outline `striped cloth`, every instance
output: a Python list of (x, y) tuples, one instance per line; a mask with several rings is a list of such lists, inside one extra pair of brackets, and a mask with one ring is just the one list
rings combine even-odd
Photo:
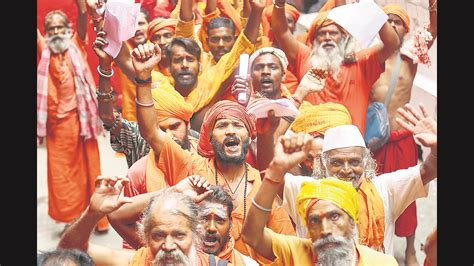
[[(80, 124), (80, 135), (86, 139), (95, 138), (101, 133), (103, 129), (102, 122), (98, 115), (98, 107), (97, 100), (94, 93), (96, 89), (92, 77), (85, 74), (86, 63), (80, 54), (79, 50), (75, 44), (72, 42), (68, 50), (73, 66), (74, 81), (76, 94), (78, 103), (78, 109)], [(40, 143), (42, 138), (46, 136), (48, 89), (48, 81), (50, 57), (51, 51), (46, 47), (42, 52), (41, 59), (38, 66), (37, 73), (37, 136)]]

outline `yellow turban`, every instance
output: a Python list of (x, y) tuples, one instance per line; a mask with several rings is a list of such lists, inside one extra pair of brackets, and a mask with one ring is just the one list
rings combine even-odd
[(388, 4), (383, 7), (383, 11), (387, 14), (393, 14), (398, 16), (404, 23), (407, 30), (408, 32), (410, 29), (410, 20), (407, 11), (401, 6), (397, 4)]
[(330, 102), (314, 105), (304, 101), (299, 109), (300, 113), (291, 125), (290, 129), (295, 133), (302, 132), (311, 134), (313, 133), (317, 133), (324, 135), (326, 130), (333, 127), (352, 124), (350, 113), (344, 105)]
[(158, 31), (166, 27), (169, 27), (173, 29), (174, 30), (176, 29), (177, 21), (176, 19), (157, 17), (149, 23), (148, 30), (148, 38), (150, 38), (151, 40), (152, 35)]
[(301, 188), (296, 200), (296, 209), (305, 224), (308, 212), (311, 206), (318, 200), (326, 200), (331, 202), (346, 212), (355, 222), (357, 225), (358, 221), (357, 217), (359, 210), (359, 197), (357, 192), (351, 182), (342, 181), (336, 178), (326, 178), (310, 181), (306, 181), (302, 183)]
[(171, 117), (177, 118), (188, 122), (193, 114), (193, 106), (185, 101), (183, 97), (179, 93), (173, 89), (169, 88), (157, 88), (152, 90), (152, 95), (154, 103), (155, 112), (157, 116), (158, 122)]

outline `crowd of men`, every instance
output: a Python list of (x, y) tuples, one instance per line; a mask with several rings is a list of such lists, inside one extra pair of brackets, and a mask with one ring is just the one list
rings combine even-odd
[[(329, 0), (322, 6), (307, 32), (297, 34), (295, 27), (301, 12), (285, 0), (191, 0), (142, 2), (134, 37), (123, 42), (115, 59), (105, 50), (114, 34), (105, 31), (103, 8), (108, 4), (101, 0), (76, 0), (78, 21), (70, 22), (64, 11), (54, 9), (44, 17), (44, 34), (38, 28), (37, 142), (46, 144), (48, 163), (48, 215), (56, 221), (66, 223), (56, 250), (38, 255), (38, 264), (74, 262), (83, 265), (396, 265), (394, 254), (394, 236), (406, 237), (405, 265), (418, 265), (414, 243), (417, 224), (416, 199), (427, 196), (430, 182), (437, 177), (437, 124), (423, 104), (412, 106), (409, 102), (418, 64), (428, 61), (418, 52), (420, 47), (430, 48), (437, 35), (437, 0), (428, 0), (429, 24), (413, 33), (407, 11), (396, 3), (378, 7), (388, 16), (372, 44), (365, 49), (344, 27), (328, 17), (332, 10), (354, 4), (344, 0)], [(364, 140), (367, 108), (371, 102), (384, 102), (386, 97), (391, 97), (387, 107), (391, 132), (388, 142), (376, 150), (370, 150)], [(117, 177), (101, 171), (97, 138), (104, 130), (109, 132), (111, 148), (126, 158), (128, 171)], [(277, 115), (273, 109), (259, 119), (247, 110), (275, 100), (285, 100), (299, 110), (299, 115)], [(123, 249), (115, 250), (89, 242), (91, 232), (106, 233), (111, 225), (123, 239)], [(425, 265), (436, 265), (436, 233), (436, 228), (428, 239)], [(249, 54), (248, 76), (239, 75), (240, 55)], [(417, 144), (426, 147), (430, 154), (420, 161)], [(87, 27), (94, 27), (95, 39), (87, 39)], [(89, 57), (98, 59), (97, 69), (90, 69)], [(425, 41), (419, 32), (429, 36)]]

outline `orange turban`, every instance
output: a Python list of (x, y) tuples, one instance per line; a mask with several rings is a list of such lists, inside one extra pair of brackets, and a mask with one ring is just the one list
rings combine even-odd
[(193, 114), (193, 106), (185, 101), (182, 95), (173, 89), (169, 88), (158, 88), (156, 89), (152, 89), (152, 95), (154, 102), (154, 107), (158, 122), (171, 117), (177, 118), (188, 122)]
[[(271, 20), (272, 16), (273, 8), (273, 4), (264, 8), (262, 15), (262, 22), (261, 20), (263, 31), (263, 35), (270, 37)], [(293, 18), (296, 24), (300, 16), (300, 12), (293, 6), (287, 3), (285, 5), (285, 13), (289, 13)]]
[(212, 106), (206, 113), (204, 117), (200, 132), (198, 147), (198, 152), (201, 156), (208, 157), (214, 157), (214, 151), (211, 143), (210, 142), (211, 137), (214, 126), (217, 120), (230, 117), (239, 119), (243, 122), (249, 133), (249, 137), (253, 139), (256, 137), (256, 132), (255, 117), (247, 112), (245, 107), (235, 102), (227, 100), (221, 100)]
[(166, 27), (170, 27), (174, 29), (175, 29), (177, 24), (177, 20), (175, 19), (169, 19), (158, 17), (157, 17), (149, 23), (148, 30), (148, 38), (150, 38), (151, 40), (152, 35), (158, 31)]
[(316, 37), (316, 33), (317, 31), (320, 27), (330, 25), (334, 23), (335, 25), (335, 22), (329, 19), (327, 19), (328, 13), (329, 15), (329, 10), (327, 11), (321, 12), (316, 16), (311, 25), (305, 42), (309, 47), (312, 47), (313, 43), (313, 39)]
[(398, 16), (403, 21), (405, 26), (408, 32), (410, 29), (410, 20), (407, 11), (401, 6), (397, 4), (388, 4), (383, 7), (383, 11), (387, 14), (393, 14)]
[(295, 132), (314, 133), (324, 135), (327, 129), (342, 125), (348, 125), (352, 124), (350, 113), (344, 105), (330, 102), (314, 105), (304, 101), (299, 109), (300, 113), (291, 125), (290, 129)]

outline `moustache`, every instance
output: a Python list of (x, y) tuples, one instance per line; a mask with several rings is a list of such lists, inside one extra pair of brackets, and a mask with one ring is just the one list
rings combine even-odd
[(335, 244), (337, 247), (346, 243), (345, 239), (342, 237), (328, 236), (319, 239), (314, 242), (314, 244), (317, 249), (322, 249), (323, 247), (324, 246), (328, 244)]
[(192, 71), (188, 70), (181, 70), (183, 71), (178, 71), (178, 75), (194, 75), (194, 73)]
[(182, 251), (178, 249), (170, 251), (168, 251), (161, 250), (157, 253), (155, 261), (156, 260), (159, 261), (172, 261), (176, 263), (186, 261), (186, 257)]

